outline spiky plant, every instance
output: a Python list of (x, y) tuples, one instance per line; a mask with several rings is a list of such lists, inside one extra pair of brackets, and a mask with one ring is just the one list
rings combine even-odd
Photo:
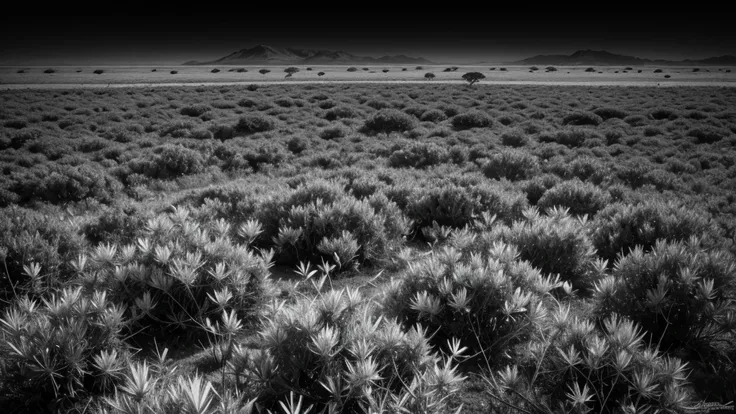
[[(505, 355), (510, 357), (512, 348), (526, 340), (536, 329), (537, 320), (536, 315), (542, 308), (538, 306), (542, 297), (557, 286), (536, 271), (516, 261), (516, 254), (499, 245), (492, 254), (495, 258), (484, 258), (478, 254), (464, 255), (452, 246), (435, 251), (418, 262), (410, 263), (400, 280), (387, 284), (383, 289), (382, 305), (387, 317), (396, 317), (406, 328), (422, 323), (432, 334), (432, 343), (441, 346), (452, 337), (459, 338), (462, 344), (470, 349), (471, 356), (478, 357), (484, 355)], [(496, 363), (501, 363), (501, 359), (493, 357)]]
[[(636, 412), (667, 410), (674, 412), (684, 412), (693, 396), (687, 391), (688, 375), (687, 364), (678, 359), (665, 357), (646, 345), (642, 329), (630, 320), (614, 315), (603, 321), (603, 330), (597, 330), (592, 323), (572, 313), (567, 305), (558, 304), (548, 316), (541, 335), (535, 338), (521, 364), (508, 366), (486, 377), (487, 391), (496, 407), (512, 408), (518, 412), (529, 410), (537, 412), (600, 412), (609, 413), (620, 412), (621, 407), (633, 407)], [(684, 390), (675, 398), (666, 391), (671, 388)]]
[(20, 406), (24, 406), (33, 411), (50, 406), (62, 410), (90, 395), (110, 390), (120, 378), (120, 371), (127, 354), (119, 335), (126, 323), (122, 315), (121, 308), (110, 303), (103, 292), (95, 292), (91, 297), (83, 293), (81, 288), (67, 288), (42, 299), (42, 304), (27, 298), (21, 298), (8, 308), (0, 321), (0, 351), (4, 355), (2, 391)]

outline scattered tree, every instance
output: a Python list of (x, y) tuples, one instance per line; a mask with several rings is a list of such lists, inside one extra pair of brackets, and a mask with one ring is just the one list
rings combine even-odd
[(104, 73), (104, 70), (98, 69), (97, 69), (92, 72), (95, 74), (100, 74)]
[(389, 69), (383, 69), (382, 72), (384, 73), (388, 73), (389, 71)]
[[(353, 72), (357, 71), (357, 68), (355, 67), (350, 67), (346, 70), (349, 72)], [(366, 68), (363, 69), (366, 70)]]
[(423, 67), (422, 66), (418, 66), (414, 69), (419, 70), (423, 70)]
[(320, 76), (320, 77), (325, 75), (325, 72), (320, 72), (319, 71), (318, 76)]
[(424, 75), (425, 79), (430, 80), (434, 79), (436, 76), (435, 74), (431, 73), (427, 73)]
[(592, 67), (590, 67), (586, 69), (585, 72), (595, 72), (595, 69)]
[(263, 75), (267, 75), (266, 74), (271, 72), (270, 70), (266, 69), (262, 69), (258, 71), (260, 72), (259, 73)]
[(289, 67), (284, 70), (284, 72), (288, 74), (284, 77), (290, 77), (295, 73), (299, 72), (299, 68), (295, 67)]
[(314, 69), (310, 67), (307, 67), (306, 69), (307, 71), (311, 71)]
[(662, 73), (662, 69), (656, 69), (655, 68), (654, 73)]
[(211, 71), (211, 73), (219, 73), (220, 71), (221, 70), (217, 68), (213, 68)]
[(49, 74), (51, 74), (57, 72), (53, 69), (46, 69), (44, 72), (44, 73)]
[(169, 72), (171, 73), (169, 74), (176, 74), (179, 72), (175, 70), (173, 70)]
[(470, 72), (463, 75), (462, 78), (463, 79), (468, 82), (470, 86), (480, 81), (481, 80), (487, 78), (482, 73), (478, 72)]

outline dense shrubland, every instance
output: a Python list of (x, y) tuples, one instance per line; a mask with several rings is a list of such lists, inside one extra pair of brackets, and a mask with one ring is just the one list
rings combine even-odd
[(665, 410), (680, 412), (702, 400), (727, 402), (734, 399), (735, 368), (736, 232), (736, 93), (726, 88), (626, 88), (457, 86), (429, 85), (392, 87), (357, 85), (219, 87), (5, 92), (0, 94), (0, 308), (1, 398), (28, 412), (90, 410), (98, 412), (295, 412), (297, 404), (317, 412), (487, 412), (489, 406), (514, 412), (635, 412)]

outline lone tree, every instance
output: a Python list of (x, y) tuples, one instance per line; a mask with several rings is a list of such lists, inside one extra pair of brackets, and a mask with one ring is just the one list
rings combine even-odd
[(383, 69), (382, 72), (385, 73), (389, 72), (389, 69)]
[(350, 67), (346, 70), (349, 72), (353, 72), (357, 71), (357, 68), (355, 67)]
[(474, 83), (478, 83), (481, 79), (485, 79), (486, 77), (482, 73), (478, 72), (470, 72), (463, 75), (462, 78), (463, 79), (468, 82), (471, 87)]
[(320, 76), (320, 77), (325, 75), (325, 72), (320, 72), (319, 71), (318, 76)]
[(270, 70), (266, 69), (263, 69), (259, 70), (259, 73), (263, 75), (264, 75), (271, 72)]
[(424, 75), (425, 79), (430, 80), (434, 79), (437, 76), (433, 73), (427, 73)]
[(288, 74), (284, 77), (290, 77), (295, 73), (299, 72), (299, 68), (295, 67), (289, 67), (284, 70), (284, 72)]

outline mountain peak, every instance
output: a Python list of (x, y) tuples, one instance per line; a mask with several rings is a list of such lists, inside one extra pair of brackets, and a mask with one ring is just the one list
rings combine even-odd
[(429, 64), (432, 63), (422, 58), (414, 58), (402, 55), (398, 56), (386, 56), (379, 58), (375, 58), (358, 56), (342, 51), (301, 49), (291, 48), (276, 48), (262, 44), (249, 48), (245, 48), (213, 61), (207, 62), (185, 62), (186, 65), (221, 64), (243, 65), (265, 64), (369, 64), (373, 63), (390, 64), (407, 64), (422, 63)]
[(729, 64), (736, 64), (736, 59), (732, 56), (724, 56), (705, 59), (677, 61), (644, 59), (637, 57), (617, 54), (604, 50), (581, 49), (570, 55), (539, 55), (516, 62), (513, 64), (532, 65), (561, 65), (576, 66), (580, 65), (601, 66), (627, 66), (657, 64), (666, 65), (700, 64), (704, 65)]

